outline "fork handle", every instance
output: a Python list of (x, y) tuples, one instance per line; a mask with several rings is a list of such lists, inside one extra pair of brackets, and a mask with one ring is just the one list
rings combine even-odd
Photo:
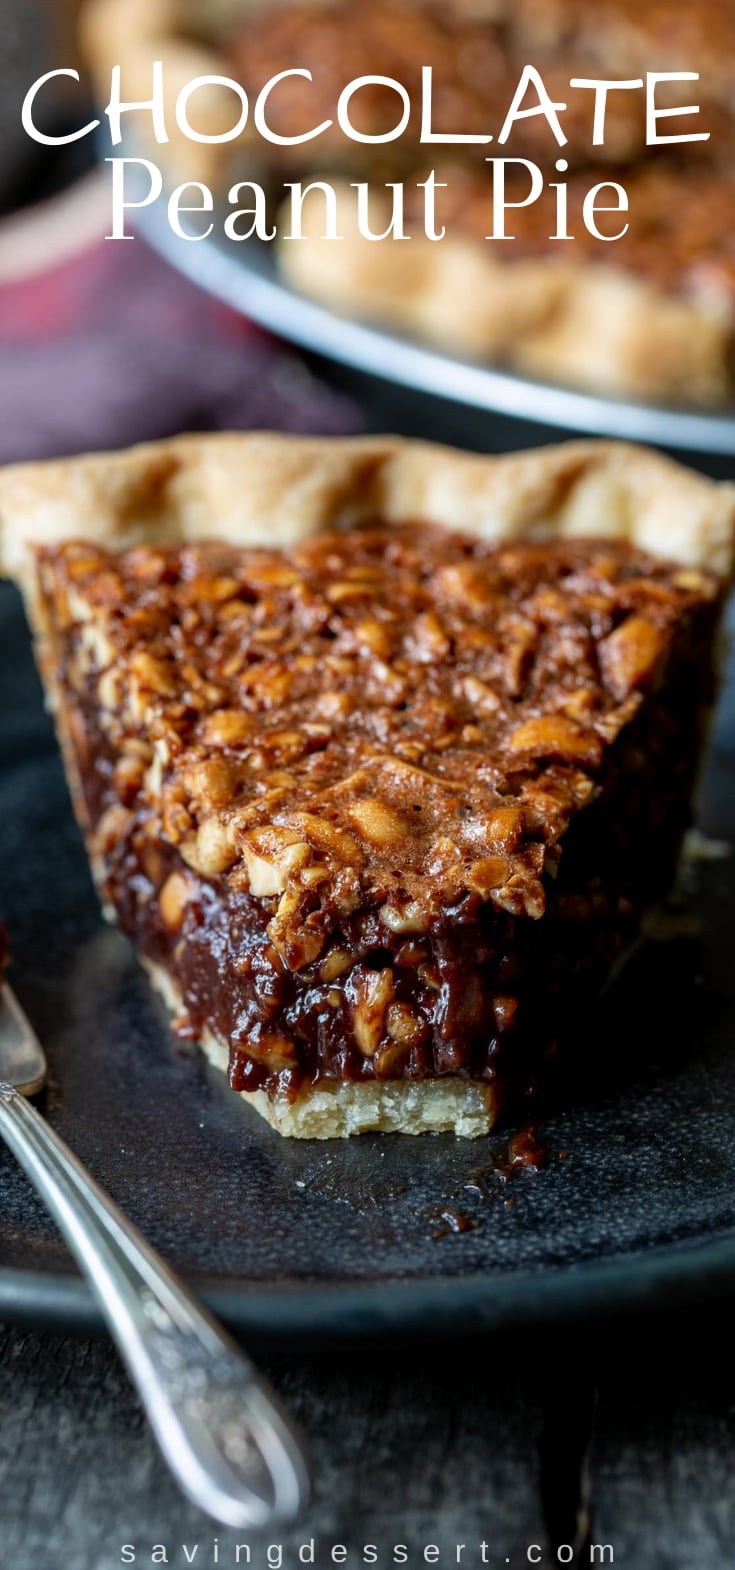
[(97, 1184), (52, 1128), (13, 1086), (0, 1081), (0, 1133), (40, 1193), (94, 1291), (110, 1331), (136, 1387), (163, 1455), (186, 1496), (213, 1518), (234, 1528), (260, 1527), (274, 1519), (294, 1517), (308, 1494), (307, 1469), (300, 1440), (267, 1386), (244, 1353), (192, 1296)]

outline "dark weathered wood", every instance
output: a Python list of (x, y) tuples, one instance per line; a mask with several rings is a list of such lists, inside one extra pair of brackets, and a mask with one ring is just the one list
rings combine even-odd
[(253, 1565), (266, 1564), (266, 1542), (284, 1543), (284, 1566), (298, 1564), (297, 1545), (316, 1538), (316, 1566), (328, 1566), (330, 1545), (342, 1543), (350, 1550), (348, 1565), (361, 1565), (363, 1544), (378, 1546), (381, 1566), (392, 1564), (392, 1544), (405, 1542), (411, 1550), (410, 1565), (421, 1564), (426, 1543), (441, 1547), (440, 1565), (456, 1564), (456, 1544), (465, 1544), (462, 1565), (480, 1565), (483, 1540), (490, 1565), (518, 1567), (525, 1563), (527, 1543), (545, 1543), (538, 1482), (538, 1442), (542, 1424), (536, 1371), (519, 1369), (497, 1346), (478, 1343), (459, 1355), (449, 1348), (406, 1352), (266, 1363), (272, 1380), (301, 1423), (311, 1443), (316, 1487), (314, 1500), (300, 1525), (270, 1534), (235, 1534), (218, 1529), (181, 1499), (155, 1449), (127, 1380), (110, 1345), (5, 1332), (0, 1339), (2, 1390), (0, 1405), (0, 1561), (4, 1570), (110, 1570), (120, 1563), (122, 1543), (136, 1544), (138, 1564), (150, 1564), (153, 1544), (168, 1544), (170, 1564), (185, 1565), (181, 1544), (201, 1543), (196, 1563), (211, 1566), (214, 1537), (219, 1539), (220, 1567), (234, 1564), (234, 1543), (249, 1540)]
[(636, 1570), (717, 1570), (735, 1564), (735, 1368), (730, 1310), (716, 1317), (698, 1312), (650, 1327), (629, 1327), (598, 1347), (598, 1407), (590, 1459), (592, 1534), (596, 1542), (613, 1544), (616, 1565), (634, 1566)]
[(456, 1544), (465, 1544), (461, 1565), (481, 1565), (481, 1543), (494, 1570), (521, 1570), (529, 1543), (542, 1544), (544, 1566), (558, 1562), (550, 1545), (578, 1541), (577, 1565), (589, 1564), (591, 1543), (612, 1545), (614, 1564), (636, 1570), (722, 1570), (735, 1562), (735, 1384), (728, 1313), (703, 1326), (701, 1317), (597, 1329), (538, 1341), (532, 1355), (516, 1342), (477, 1341), (458, 1352), (450, 1346), (290, 1359), (258, 1358), (310, 1437), (316, 1482), (314, 1499), (302, 1523), (267, 1536), (219, 1530), (180, 1498), (155, 1450), (131, 1388), (112, 1348), (104, 1341), (83, 1342), (5, 1331), (0, 1337), (0, 1564), (6, 1570), (114, 1570), (125, 1542), (136, 1545), (136, 1565), (149, 1564), (155, 1544), (166, 1544), (170, 1565), (185, 1566), (182, 1544), (200, 1544), (195, 1564), (210, 1567), (217, 1539), (220, 1567), (235, 1564), (234, 1544), (249, 1541), (253, 1565), (267, 1565), (267, 1542), (283, 1545), (283, 1567), (298, 1566), (297, 1547), (315, 1538), (317, 1570), (329, 1565), (331, 1544), (345, 1544), (352, 1568), (361, 1564), (363, 1544), (377, 1545), (380, 1566), (391, 1565), (393, 1544), (408, 1544), (410, 1567), (421, 1565), (426, 1543), (439, 1546), (441, 1567), (456, 1563)]

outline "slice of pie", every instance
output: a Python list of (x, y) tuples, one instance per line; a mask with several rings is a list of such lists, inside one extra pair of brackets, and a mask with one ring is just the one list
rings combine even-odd
[[(150, 99), (153, 61), (163, 60), (167, 142), (151, 145), (150, 111), (124, 116), (133, 155), (143, 146), (164, 169), (169, 185), (203, 179), (232, 214), (231, 191), (254, 179), (264, 187), (284, 277), (325, 306), (437, 342), (451, 353), (511, 366), (526, 374), (612, 396), (703, 408), (727, 406), (735, 394), (735, 182), (732, 175), (735, 146), (735, 5), (707, 0), (695, 7), (663, 0), (450, 0), (279, 0), (86, 0), (83, 34), (100, 102), (108, 102), (111, 67), (121, 65), (126, 99), (145, 104)], [(608, 93), (603, 141), (593, 138), (595, 94), (571, 81), (643, 82), (650, 71), (697, 78), (659, 82), (656, 104), (665, 114), (698, 103), (702, 113), (659, 122), (661, 135), (703, 135), (703, 141), (647, 146), (644, 88)], [(535, 63), (559, 112), (566, 142), (560, 146), (544, 115), (532, 113), (534, 93), (503, 143), (498, 140), (524, 66)], [(401, 101), (381, 77), (402, 83), (409, 98), (408, 119), (402, 134), (387, 142), (355, 140), (340, 129), (337, 107), (343, 89), (360, 77), (369, 77), (352, 99), (352, 122), (359, 137), (378, 138), (394, 130)], [(229, 142), (236, 97), (228, 80), (245, 88), (251, 109), (270, 80), (267, 120), (280, 145), (255, 132), (253, 112), (238, 139)], [(494, 229), (489, 157), (511, 159), (507, 172), (507, 239), (487, 242)], [(491, 136), (492, 142), (430, 146), (422, 132), (422, 66), (433, 70), (432, 127), (437, 135)], [(179, 92), (200, 76), (191, 117), (200, 140), (185, 138), (175, 112)], [(397, 243), (391, 230), (395, 185), (405, 183), (406, 243)], [(323, 182), (340, 186), (335, 239), (329, 239)], [(597, 187), (596, 220), (609, 243), (590, 233), (582, 216), (585, 197)], [(532, 160), (545, 174), (544, 194), (529, 205), (530, 172), (519, 160)], [(359, 181), (369, 185), (369, 238), (356, 222)], [(440, 183), (436, 229), (423, 185), (433, 169)], [(314, 182), (294, 229), (293, 185)], [(556, 199), (565, 187), (570, 239), (561, 241)], [(621, 184), (629, 203), (621, 217), (617, 194), (604, 191), (610, 180)], [(627, 221), (629, 236), (613, 239)]]
[(390, 439), (305, 441), (272, 435), (177, 439), (123, 454), (7, 470), (0, 477), (0, 525), (5, 566), (23, 579), (76, 806), (104, 904), (131, 938), (174, 1012), (176, 1029), (200, 1042), (245, 1097), (283, 1133), (324, 1138), (372, 1129), (480, 1134), (527, 1097), (566, 1026), (603, 986), (670, 885), (685, 828), (714, 686), (713, 648), (733, 556), (735, 495), (642, 449), (583, 443), (502, 458), (477, 457)]

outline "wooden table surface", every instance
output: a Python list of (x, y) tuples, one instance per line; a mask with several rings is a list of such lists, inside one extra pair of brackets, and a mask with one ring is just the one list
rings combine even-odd
[(252, 1566), (284, 1565), (299, 1566), (298, 1547), (313, 1540), (317, 1570), (332, 1564), (331, 1548), (343, 1544), (349, 1566), (363, 1565), (363, 1545), (375, 1545), (378, 1567), (395, 1564), (393, 1545), (406, 1544), (409, 1564), (510, 1566), (603, 1563), (594, 1545), (610, 1545), (614, 1564), (632, 1570), (720, 1570), (735, 1563), (735, 1393), (730, 1306), (715, 1314), (627, 1322), (536, 1334), (532, 1345), (506, 1338), (451, 1344), (285, 1354), (259, 1349), (259, 1361), (302, 1424), (311, 1446), (316, 1492), (302, 1521), (283, 1530), (248, 1534), (219, 1529), (180, 1497), (155, 1449), (134, 1394), (110, 1344), (5, 1330), (1, 1339), (0, 1458), (0, 1564), (6, 1570), (106, 1570), (125, 1562), (235, 1566), (236, 1544), (249, 1543)]

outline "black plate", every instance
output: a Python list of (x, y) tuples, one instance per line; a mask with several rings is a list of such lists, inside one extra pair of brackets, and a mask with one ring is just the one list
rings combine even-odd
[[(285, 1143), (228, 1091), (224, 1080), (196, 1054), (181, 1055), (126, 941), (102, 923), (69, 803), (49, 721), (45, 717), (18, 598), (6, 585), (0, 589), (0, 909), (13, 939), (12, 981), (47, 1048), (51, 1074), (43, 1110), (146, 1235), (231, 1323), (247, 1331), (296, 1337), (484, 1327), (691, 1297), (735, 1286), (735, 966), (732, 940), (735, 886), (732, 860), (725, 857), (702, 866), (692, 904), (701, 932), (648, 945), (590, 1022), (587, 1060), (596, 1070), (578, 1079), (543, 1125), (550, 1158), (544, 1170), (467, 1188), (500, 1150), (496, 1144), (440, 1138), (366, 1137), (346, 1144)], [(9, 1154), (0, 1149), (0, 1315), (84, 1328), (99, 1323), (92, 1301), (51, 1222)], [(707, 782), (703, 824), (711, 835), (735, 838), (735, 725), (722, 712), (717, 749)], [(447, 1203), (477, 1223), (470, 1231), (436, 1237)]]

